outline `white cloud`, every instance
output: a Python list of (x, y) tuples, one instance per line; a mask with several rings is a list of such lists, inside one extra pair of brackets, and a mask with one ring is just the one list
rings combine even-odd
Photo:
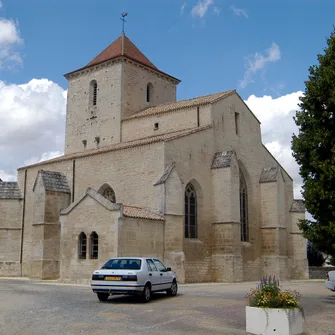
[(269, 96), (258, 97), (251, 95), (245, 102), (261, 122), (262, 138), (264, 144), (294, 180), (294, 190), (295, 198), (301, 198), (301, 192), (302, 180), (299, 174), (299, 167), (292, 155), (291, 146), (291, 142), (293, 133), (298, 134), (298, 129), (294, 122), (293, 117), (298, 109), (299, 97), (303, 95), (303, 91), (299, 91), (276, 98)]
[(181, 7), (180, 10), (180, 15), (183, 15), (186, 7), (187, 5), (186, 0)]
[(58, 157), (62, 155), (63, 155), (63, 151), (53, 151), (49, 152), (45, 152), (39, 157), (34, 156), (29, 158), (24, 161), (24, 166), (26, 166), (34, 164), (48, 160)]
[(10, 68), (18, 63), (22, 63), (22, 59), (20, 54), (17, 50), (17, 47), (23, 44), (23, 40), (21, 39), (18, 27), (18, 23), (8, 19), (0, 17), (0, 68)]
[(266, 50), (266, 54), (265, 56), (261, 53), (256, 53), (253, 55), (249, 55), (245, 60), (245, 67), (246, 69), (243, 80), (240, 81), (239, 84), (241, 88), (244, 88), (253, 81), (254, 74), (264, 69), (267, 64), (276, 62), (281, 59), (281, 54), (279, 46), (273, 42), (270, 48)]
[(0, 45), (4, 45), (8, 44), (19, 43), (21, 42), (21, 37), (20, 39), (18, 28), (16, 23), (11, 20), (8, 20), (4, 18), (0, 18)]
[(0, 179), (3, 181), (16, 181), (16, 175), (6, 173), (4, 170), (0, 170)]
[(239, 16), (243, 16), (248, 19), (248, 15), (246, 11), (245, 10), (240, 8), (237, 8), (234, 6), (229, 7), (232, 9), (235, 14), (235, 15)]
[(198, 17), (203, 18), (206, 14), (210, 6), (214, 4), (214, 1), (212, 0), (199, 0), (197, 4), (193, 7), (191, 11), (191, 15), (194, 17)]
[(61, 155), (64, 147), (66, 104), (66, 91), (58, 85), (46, 79), (33, 79), (29, 82), (21, 85), (8, 85), (0, 80), (0, 168), (3, 172), (4, 180), (6, 176), (16, 175), (16, 169), (29, 163), (33, 163)]

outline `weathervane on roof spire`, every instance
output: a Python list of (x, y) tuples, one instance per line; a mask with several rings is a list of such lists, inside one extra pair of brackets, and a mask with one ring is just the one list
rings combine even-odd
[(126, 21), (125, 18), (128, 14), (127, 12), (123, 11), (121, 14), (122, 18), (120, 18), (122, 21), (122, 34), (124, 34), (124, 25)]

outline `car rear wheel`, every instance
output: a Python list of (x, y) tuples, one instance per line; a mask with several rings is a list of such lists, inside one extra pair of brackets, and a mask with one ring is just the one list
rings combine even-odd
[(151, 290), (150, 285), (147, 284), (144, 289), (142, 293), (142, 297), (141, 297), (143, 302), (149, 302), (151, 298)]
[(109, 294), (107, 293), (97, 293), (97, 296), (100, 301), (107, 301), (109, 296)]
[(174, 280), (171, 285), (171, 288), (166, 291), (169, 296), (175, 296), (177, 295), (178, 287), (177, 282)]

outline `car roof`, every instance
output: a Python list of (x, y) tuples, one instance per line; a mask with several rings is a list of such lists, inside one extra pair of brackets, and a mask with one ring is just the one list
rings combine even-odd
[(126, 256), (128, 257), (113, 257), (109, 259), (136, 259), (140, 260), (155, 259), (159, 259), (156, 257), (132, 257)]

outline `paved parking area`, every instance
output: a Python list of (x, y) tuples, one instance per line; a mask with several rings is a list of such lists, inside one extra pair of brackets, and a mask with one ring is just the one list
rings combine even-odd
[[(178, 296), (170, 298), (163, 294), (157, 294), (150, 303), (144, 304), (131, 297), (115, 296), (105, 303), (99, 302), (88, 286), (63, 285), (52, 282), (42, 282), (19, 279), (0, 279), (0, 335), (61, 335), (94, 334), (98, 335), (117, 334), (217, 334), (235, 335), (245, 334), (245, 315), (246, 293), (257, 284), (255, 283), (223, 284), (192, 284), (180, 286)], [(303, 294), (302, 302), (305, 309), (306, 318), (304, 334), (315, 335), (335, 335), (335, 294), (325, 288), (324, 281), (317, 280), (282, 283), (284, 287), (288, 287), (298, 290)]]

